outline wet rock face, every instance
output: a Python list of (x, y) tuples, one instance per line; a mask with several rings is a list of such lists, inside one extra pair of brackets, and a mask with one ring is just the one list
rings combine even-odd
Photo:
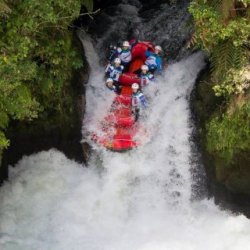
[[(191, 36), (192, 31), (191, 18), (188, 12), (189, 1), (152, 1), (124, 0), (122, 1), (108, 1), (109, 5), (104, 5), (101, 1), (95, 5), (101, 8), (101, 12), (97, 15), (93, 21), (88, 24), (88, 31), (96, 41), (96, 47), (101, 54), (102, 59), (104, 60), (106, 51), (110, 44), (119, 44), (124, 40), (128, 40), (132, 38), (136, 38), (140, 40), (149, 40), (162, 46), (164, 50), (164, 56), (168, 61), (180, 59), (188, 53), (184, 47)], [(83, 27), (87, 20), (85, 16), (84, 19), (79, 19), (78, 25)]]
[(234, 156), (231, 162), (227, 162), (208, 152), (206, 148), (206, 138), (207, 134), (206, 127), (212, 116), (222, 104), (225, 100), (221, 97), (216, 97), (213, 92), (212, 85), (208, 84), (211, 80), (208, 66), (202, 73), (198, 79), (195, 87), (192, 93), (191, 102), (191, 106), (193, 117), (197, 127), (197, 136), (196, 141), (199, 145), (202, 155), (202, 161), (206, 170), (206, 175), (208, 179), (207, 184), (208, 194), (215, 199), (215, 203), (226, 209), (236, 212), (241, 212), (250, 218), (250, 172), (249, 167), (250, 160), (248, 152), (242, 152)]
[(187, 10), (189, 4), (185, 3), (173, 5), (163, 4), (152, 14), (150, 9), (141, 15), (146, 16), (152, 17), (145, 21), (144, 26), (143, 35), (143, 39), (148, 40), (154, 41), (155, 44), (160, 44), (164, 49), (167, 59), (174, 60), (182, 58), (185, 54), (183, 49), (190, 38), (192, 30), (190, 15)]

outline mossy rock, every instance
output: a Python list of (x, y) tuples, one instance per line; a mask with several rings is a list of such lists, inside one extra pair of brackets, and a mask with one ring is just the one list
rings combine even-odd
[(244, 194), (250, 195), (250, 159), (249, 152), (242, 152), (238, 154), (230, 161), (232, 162), (229, 163), (223, 159), (215, 159), (215, 164), (216, 172), (215, 170), (216, 180), (219, 182), (224, 184), (228, 190), (229, 190), (233, 193)]
[[(227, 154), (221, 150), (217, 150), (216, 147), (220, 142), (219, 138), (216, 135), (212, 144), (211, 143), (211, 138), (208, 137), (208, 125), (213, 118), (222, 117), (226, 110), (225, 105), (221, 105), (226, 102), (223, 98), (219, 98), (214, 95), (211, 84), (209, 84), (210, 80), (210, 72), (206, 70), (200, 78), (192, 95), (192, 109), (195, 116), (202, 150), (205, 159), (207, 159), (205, 163), (207, 172), (213, 181), (224, 185), (229, 192), (237, 194), (246, 194), (250, 195), (250, 153), (246, 146), (247, 142), (245, 133), (245, 138), (238, 138), (245, 145), (236, 149), (232, 155)], [(243, 124), (246, 124), (246, 115), (241, 115), (240, 117), (236, 116), (239, 121), (239, 125), (235, 126), (230, 130), (235, 131), (236, 135), (240, 132)], [(233, 102), (231, 101), (229, 106), (231, 111), (230, 116), (233, 115), (233, 111), (237, 112), (241, 109), (232, 109)], [(220, 131), (222, 129), (228, 130), (228, 127), (219, 126)], [(211, 144), (208, 152), (208, 141)], [(214, 127), (214, 134), (218, 130)], [(220, 125), (220, 121), (218, 121), (218, 125)], [(240, 146), (238, 142), (236, 146)], [(235, 119), (233, 123), (236, 123)], [(230, 127), (230, 124), (226, 124)], [(235, 127), (237, 130), (233, 130)], [(240, 108), (242, 108), (241, 104)], [(225, 130), (225, 134), (227, 134)]]

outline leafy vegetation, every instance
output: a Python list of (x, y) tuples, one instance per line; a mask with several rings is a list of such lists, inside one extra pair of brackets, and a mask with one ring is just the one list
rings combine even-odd
[[(250, 162), (249, 156), (250, 150), (250, 63), (250, 0), (192, 0), (189, 10), (193, 16), (195, 27), (195, 32), (192, 41), (196, 46), (206, 51), (209, 57), (211, 73), (206, 82), (201, 83), (199, 88), (210, 89), (204, 93), (199, 101), (200, 109), (207, 115), (200, 114), (205, 120), (202, 125), (202, 136), (205, 148), (209, 154), (214, 160), (215, 171), (217, 180), (221, 181), (231, 190), (235, 192), (249, 193), (250, 170), (249, 166)], [(215, 104), (210, 102), (218, 101), (220, 102)], [(211, 96), (213, 90), (213, 99)], [(212, 107), (211, 111), (208, 107)]]
[(250, 0), (207, 0), (193, 0), (189, 9), (194, 18), (196, 31), (195, 32), (194, 41), (198, 46), (206, 51), (210, 55), (213, 87), (216, 95), (228, 97), (235, 94), (244, 93), (250, 86), (249, 68), (250, 44)]
[(5, 132), (10, 120), (31, 120), (40, 116), (47, 116), (64, 112), (62, 107), (66, 105), (65, 101), (67, 97), (67, 85), (71, 76), (72, 70), (82, 66), (82, 60), (73, 47), (72, 42), (72, 32), (69, 28), (73, 20), (77, 18), (80, 14), (81, 4), (85, 5), (88, 11), (92, 11), (93, 5), (92, 0), (70, 0), (66, 1), (58, 0), (53, 1), (47, 0), (42, 1), (30, 0), (0, 0), (0, 19), (1, 23), (0, 28), (0, 150), (8, 146), (9, 142), (5, 136)]
[(221, 117), (216, 117), (209, 123), (207, 127), (208, 131), (207, 138), (207, 143), (209, 152), (223, 158), (228, 162), (230, 162), (236, 154), (242, 151), (247, 151), (250, 147), (250, 101), (248, 101), (243, 107), (234, 111), (232, 115), (230, 114), (226, 114)]

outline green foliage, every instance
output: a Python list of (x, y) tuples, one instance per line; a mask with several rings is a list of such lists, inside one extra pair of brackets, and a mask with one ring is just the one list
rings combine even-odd
[(232, 160), (235, 155), (240, 152), (249, 150), (250, 146), (250, 102), (248, 101), (242, 108), (238, 109), (231, 115), (227, 114), (221, 116), (221, 117), (217, 116), (213, 118), (210, 122), (207, 127), (208, 134), (207, 135), (207, 148), (209, 152), (218, 156), (223, 159), (224, 159), (228, 162)]
[[(239, 89), (233, 86), (238, 86), (238, 84), (232, 84), (232, 71), (237, 75), (241, 75), (239, 71), (243, 67), (247, 68), (248, 64), (250, 41), (250, 17), (249, 13), (250, 5), (250, 1), (218, 0), (202, 1), (204, 0), (193, 0), (189, 9), (194, 18), (195, 26), (196, 30), (195, 35), (195, 42), (197, 46), (205, 50), (209, 55), (211, 60), (212, 80), (215, 86), (214, 89), (217, 96), (221, 95), (228, 96), (239, 93)], [(222, 89), (226, 90), (228, 85), (230, 91), (219, 91)], [(243, 87), (240, 93), (243, 93), (246, 88)]]
[(40, 115), (44, 116), (63, 112), (62, 107), (67, 105), (65, 101), (67, 97), (67, 86), (70, 79), (72, 70), (82, 66), (82, 60), (73, 47), (72, 42), (72, 33), (69, 29), (70, 23), (80, 15), (81, 4), (85, 5), (88, 11), (92, 11), (93, 5), (92, 0), (67, 0), (69, 1), (57, 0), (53, 1), (47, 0), (42, 1), (30, 0), (17, 1), (9, 0), (0, 0), (0, 90), (0, 150), (8, 145), (8, 141), (4, 135), (4, 131), (8, 125), (10, 119), (23, 120), (32, 120)]
[(1, 150), (0, 150), (2, 154), (2, 149), (8, 147), (9, 145), (9, 140), (7, 139), (2, 131), (0, 131), (0, 140)]
[[(250, 0), (192, 0), (190, 7), (190, 11), (193, 16), (195, 27), (195, 33), (192, 38), (192, 42), (198, 47), (206, 51), (209, 56), (211, 72), (209, 79), (209, 87), (210, 91), (214, 91), (214, 98), (207, 101), (209, 94), (204, 94), (203, 100), (198, 104), (199, 108), (205, 106), (205, 109), (201, 110), (201, 115), (204, 119), (203, 123), (202, 136), (206, 148), (213, 160), (217, 181), (224, 183), (227, 188), (236, 192), (249, 193), (250, 170), (249, 165), (250, 139), (250, 98), (249, 94), (250, 78)], [(214, 105), (214, 108), (209, 112), (210, 105)], [(216, 99), (221, 101), (215, 104)]]
[(249, 88), (250, 84), (250, 73), (249, 75), (250, 69), (250, 65), (246, 66), (248, 67), (242, 67), (242, 69), (237, 69), (237, 70), (232, 68), (228, 71), (224, 81), (220, 84), (214, 86), (213, 88), (217, 96), (226, 96), (235, 94), (239, 94), (243, 93)]

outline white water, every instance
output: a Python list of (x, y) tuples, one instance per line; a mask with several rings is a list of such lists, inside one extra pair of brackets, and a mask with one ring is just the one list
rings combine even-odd
[[(198, 73), (204, 65), (203, 54), (197, 53), (178, 63), (169, 66), (157, 84), (160, 91), (151, 101), (148, 116), (144, 122), (152, 137), (150, 141), (142, 147), (127, 153), (115, 153), (99, 149), (90, 161), (89, 168), (84, 168), (80, 165), (67, 159), (63, 154), (53, 149), (23, 158), (10, 173), (10, 181), (1, 188), (0, 199), (0, 250), (141, 250), (250, 250), (250, 222), (242, 215), (238, 216), (222, 211), (214, 204), (213, 200), (190, 202), (191, 194), (192, 177), (190, 171), (192, 154), (189, 140), (192, 129), (188, 99), (189, 95)], [(97, 70), (92, 70), (87, 91), (87, 102), (86, 125), (84, 131), (92, 130), (97, 117), (106, 113), (105, 105), (109, 103), (112, 98), (112, 93), (103, 88), (103, 69), (95, 64), (98, 60), (95, 54), (90, 41), (85, 39), (84, 44), (90, 64), (95, 66)]]

